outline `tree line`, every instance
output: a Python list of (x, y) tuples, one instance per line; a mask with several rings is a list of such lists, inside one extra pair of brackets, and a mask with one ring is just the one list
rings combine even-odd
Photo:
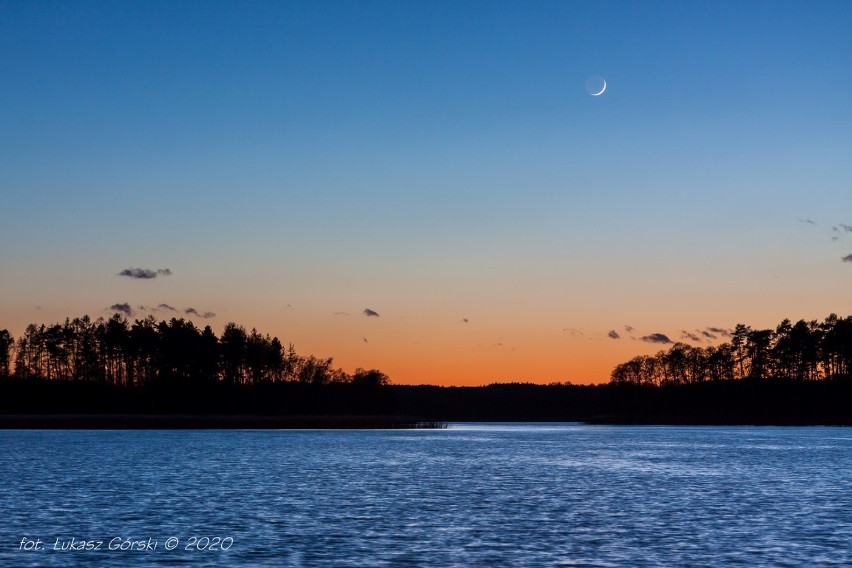
[(716, 346), (696, 347), (683, 343), (676, 343), (669, 348), (650, 356), (638, 356), (615, 367), (611, 374), (610, 383), (660, 386), (742, 379), (772, 379), (796, 381), (817, 381), (850, 379), (852, 375), (852, 316), (841, 318), (832, 313), (823, 322), (800, 320), (794, 324), (787, 318), (774, 329), (755, 329), (739, 323), (730, 334), (730, 341)]
[(0, 330), (0, 377), (33, 378), (62, 381), (81, 381), (130, 387), (177, 381), (196, 384), (215, 383), (246, 385), (286, 382), (317, 384), (349, 383), (368, 385), (387, 385), (389, 377), (377, 369), (357, 369), (352, 375), (333, 367), (333, 358), (302, 357), (297, 354), (292, 344), (285, 347), (280, 340), (229, 322), (218, 338), (209, 325), (201, 329), (182, 317), (159, 322), (152, 316), (130, 322), (118, 313), (107, 319), (84, 316), (49, 325), (28, 324), (22, 336), (15, 340), (7, 329)]

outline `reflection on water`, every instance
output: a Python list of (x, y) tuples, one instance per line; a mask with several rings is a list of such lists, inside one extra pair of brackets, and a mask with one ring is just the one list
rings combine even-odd
[[(852, 565), (852, 437), (839, 428), (613, 427), (575, 425), (455, 424), (442, 431), (4, 431), (0, 437), (0, 506), (5, 518), (0, 530), (0, 566), (155, 565), (181, 563), (203, 566), (773, 566)], [(20, 550), (24, 538), (52, 545), (58, 540), (103, 540), (103, 549), (92, 551)], [(229, 550), (185, 550), (187, 538), (234, 538)], [(156, 550), (103, 550), (113, 538), (157, 541)], [(169, 536), (181, 540), (177, 550), (164, 550)]]

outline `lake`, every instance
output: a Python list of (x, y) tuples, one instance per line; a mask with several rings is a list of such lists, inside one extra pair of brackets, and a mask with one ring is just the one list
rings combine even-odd
[(631, 566), (852, 566), (852, 429), (817, 427), (613, 427), (577, 425), (453, 424), (446, 430), (374, 431), (0, 431), (0, 566), (356, 566)]

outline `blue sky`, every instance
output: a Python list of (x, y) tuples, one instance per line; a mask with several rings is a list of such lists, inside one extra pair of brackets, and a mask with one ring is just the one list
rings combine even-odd
[[(784, 317), (813, 318), (852, 311), (852, 264), (839, 260), (852, 251), (852, 236), (831, 229), (852, 222), (852, 6), (847, 2), (123, 2), (2, 2), (0, 6), (0, 269), (0, 325), (16, 333), (26, 323), (85, 313), (100, 315), (114, 302), (205, 304), (218, 327), (233, 319), (350, 366), (379, 366), (400, 381), (438, 371), (428, 353), (459, 349), (460, 367), (474, 369), (486, 354), (493, 362), (456, 380), (482, 382), (509, 368), (531, 380), (603, 380), (608, 367), (646, 345), (611, 342), (596, 355), (600, 364), (574, 365), (589, 349), (562, 329), (585, 329), (584, 340), (628, 323), (669, 334), (684, 326), (774, 324)], [(115, 276), (122, 268), (170, 266), (173, 277), (131, 283)], [(360, 313), (367, 305), (390, 315), (343, 325), (329, 313)], [(583, 88), (589, 75), (602, 75), (609, 84), (604, 96), (590, 97)], [(477, 352), (478, 347), (517, 343), (506, 357)], [(457, 322), (483, 322), (472, 338), (461, 334)], [(361, 339), (368, 332), (389, 337), (365, 348)], [(550, 362), (528, 372), (530, 358)]]

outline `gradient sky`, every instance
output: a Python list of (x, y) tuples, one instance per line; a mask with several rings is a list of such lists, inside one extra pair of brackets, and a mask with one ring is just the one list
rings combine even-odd
[[(499, 380), (604, 382), (615, 363), (665, 347), (640, 340), (656, 332), (677, 340), (684, 333), (743, 323), (771, 328), (781, 320), (852, 314), (852, 229), (852, 2), (21, 2), (0, 0), (0, 325), (18, 336), (28, 322), (51, 323), (74, 315), (110, 316), (109, 305), (128, 302), (139, 317), (183, 315), (188, 307), (213, 317), (187, 316), (218, 331), (230, 320), (292, 342), (299, 353), (333, 358), (339, 367), (379, 367), (398, 383), (483, 384)], [(172, 274), (142, 280), (118, 275), (124, 268), (170, 269)], [(589, 75), (604, 76), (609, 88), (597, 98), (584, 91)], [(144, 311), (163, 303), (180, 311)]]

